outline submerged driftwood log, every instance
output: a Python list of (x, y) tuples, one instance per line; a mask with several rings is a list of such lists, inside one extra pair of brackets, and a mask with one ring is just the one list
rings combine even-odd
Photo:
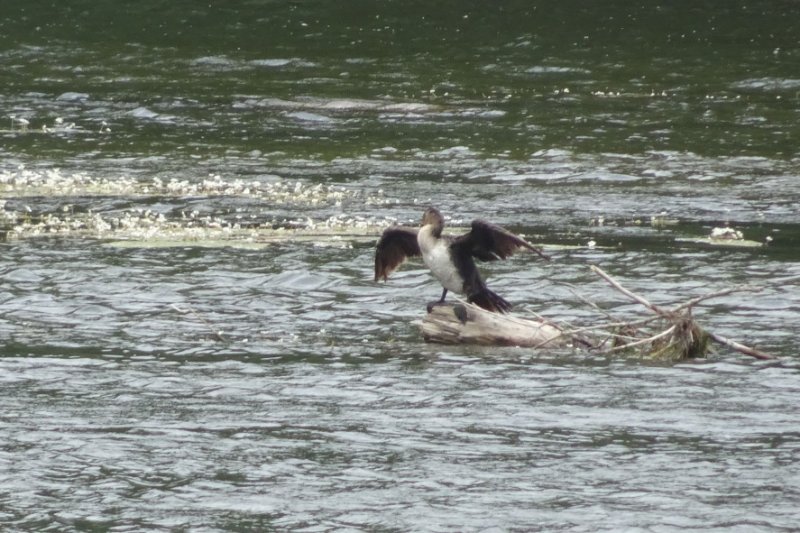
[[(753, 348), (706, 330), (697, 323), (692, 314), (693, 307), (706, 300), (739, 291), (760, 289), (752, 287), (736, 287), (694, 298), (670, 309), (653, 304), (643, 297), (627, 289), (598, 267), (592, 265), (591, 270), (628, 298), (642, 305), (652, 313), (642, 319), (629, 321), (611, 320), (605, 323), (581, 327), (563, 324), (556, 324), (541, 317), (526, 319), (505, 314), (493, 313), (466, 302), (432, 304), (428, 308), (428, 313), (420, 325), (425, 341), (448, 344), (472, 344), (529, 347), (533, 348), (575, 346), (600, 354), (608, 354), (620, 352), (633, 353), (650, 358), (676, 360), (707, 356), (714, 342), (758, 359), (774, 359), (775, 357)], [(587, 300), (591, 306), (598, 306)]]

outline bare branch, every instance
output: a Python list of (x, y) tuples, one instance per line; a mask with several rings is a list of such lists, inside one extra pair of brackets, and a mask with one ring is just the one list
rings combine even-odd
[(741, 353), (763, 360), (771, 360), (776, 359), (776, 357), (765, 353), (722, 336), (711, 332), (706, 332), (712, 339)]
[(595, 265), (590, 265), (591, 270), (607, 281), (611, 286), (631, 299), (647, 307), (656, 313), (666, 318), (670, 317), (671, 313), (651, 303), (643, 297), (636, 294), (625, 288), (604, 271)]
[(757, 292), (763, 290), (763, 287), (748, 285), (739, 285), (731, 288), (700, 296), (681, 304), (673, 309), (672, 312), (678, 312), (686, 308), (690, 308), (699, 303), (705, 300), (719, 297), (736, 292), (750, 291)]

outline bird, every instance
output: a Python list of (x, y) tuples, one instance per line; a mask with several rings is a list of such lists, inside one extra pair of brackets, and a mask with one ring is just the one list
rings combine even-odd
[(440, 300), (431, 305), (444, 304), (448, 291), (466, 295), (467, 301), (491, 312), (506, 313), (512, 308), (510, 303), (489, 289), (478, 271), (474, 260), (491, 261), (507, 258), (519, 249), (525, 248), (534, 252), (544, 259), (551, 259), (522, 238), (497, 225), (478, 219), (472, 222), (470, 231), (457, 237), (443, 234), (444, 218), (439, 210), (434, 207), (425, 209), (419, 228), (393, 226), (385, 229), (376, 245), (374, 281), (384, 280), (408, 258), (422, 256), (423, 261), (444, 288)]

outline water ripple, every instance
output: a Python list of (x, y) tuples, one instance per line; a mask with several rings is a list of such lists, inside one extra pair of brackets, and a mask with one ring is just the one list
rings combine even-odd
[[(797, 527), (800, 434), (797, 421), (798, 241), (797, 14), (789, 3), (751, 2), (720, 7), (556, 5), (546, 11), (518, 1), (479, 14), (466, 4), (435, 7), (385, 2), (366, 10), (334, 2), (179, 6), (147, 0), (125, 6), (123, 26), (117, 4), (82, 11), (64, 1), (33, 10), (28, 0), (4, 0), (9, 15), (0, 19), (3, 87), (0, 122), (0, 517), (1, 528), (16, 531), (355, 531), (621, 531), (794, 531)], [(438, 204), (455, 234), (481, 216), (544, 245), (555, 260), (546, 264), (526, 254), (484, 266), (489, 285), (514, 304), (515, 310), (578, 323), (641, 315), (642, 310), (595, 277), (587, 267), (594, 263), (662, 306), (740, 284), (759, 284), (761, 291), (733, 293), (694, 308), (696, 319), (714, 331), (782, 356), (778, 362), (754, 362), (728, 350), (677, 364), (556, 350), (424, 344), (416, 324), (441, 289), (419, 262), (409, 261), (386, 283), (372, 283), (373, 245), (382, 228), (394, 223), (415, 225), (426, 205)], [(724, 229), (743, 238), (720, 243), (708, 237)], [(587, 307), (574, 288), (601, 308)]]

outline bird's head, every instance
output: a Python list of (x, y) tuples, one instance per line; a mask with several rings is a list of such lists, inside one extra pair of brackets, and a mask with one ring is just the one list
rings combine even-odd
[(422, 217), (421, 226), (431, 225), (434, 226), (436, 233), (440, 233), (444, 225), (444, 219), (442, 215), (436, 208), (432, 207), (428, 207), (424, 213)]

